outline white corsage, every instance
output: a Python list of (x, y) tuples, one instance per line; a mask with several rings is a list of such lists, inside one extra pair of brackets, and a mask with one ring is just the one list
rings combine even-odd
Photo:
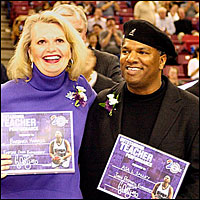
[(117, 104), (119, 103), (118, 99), (119, 97), (119, 93), (116, 97), (115, 99), (115, 94), (113, 93), (114, 94), (109, 94), (107, 95), (108, 99), (105, 101), (107, 102), (101, 103), (98, 104), (103, 107), (107, 110), (109, 111), (109, 115), (112, 116), (112, 113), (116, 105)]
[(71, 100), (74, 100), (75, 102), (74, 106), (75, 105), (77, 107), (79, 107), (81, 105), (83, 107), (85, 107), (87, 103), (87, 99), (88, 101), (86, 94), (85, 95), (86, 89), (84, 87), (80, 86), (76, 86), (76, 88), (74, 85), (75, 91), (76, 92), (69, 91), (66, 96), (68, 98)]

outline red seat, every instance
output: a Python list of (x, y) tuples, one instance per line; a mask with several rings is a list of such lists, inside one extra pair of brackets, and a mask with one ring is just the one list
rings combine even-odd
[(177, 43), (178, 44), (175, 43), (174, 45), (175, 49), (178, 54), (184, 51), (187, 51), (186, 46), (187, 45), (183, 44)]
[(90, 3), (93, 3), (91, 4), (96, 5), (96, 1), (90, 1)]
[(182, 43), (183, 41), (186, 45), (187, 50), (190, 52), (191, 50), (191, 46), (195, 46), (194, 45), (198, 46), (199, 44), (199, 36), (195, 36), (187, 34), (188, 35), (184, 35), (182, 39)]
[(174, 45), (175, 44), (180, 44), (179, 40), (178, 39), (177, 35), (171, 35), (171, 39)]
[(127, 5), (126, 1), (117, 1), (118, 5), (119, 5), (120, 9), (128, 8)]
[(194, 42), (198, 42), (199, 40), (199, 36), (189, 35), (191, 34), (187, 34), (183, 36), (182, 41), (185, 42), (190, 42), (190, 41)]
[(119, 24), (120, 20), (119, 22), (119, 16), (114, 16), (116, 23), (117, 24)]
[(13, 10), (16, 12), (21, 11), (29, 10), (30, 8), (30, 6), (15, 6)]
[(117, 29), (121, 30), (123, 34), (123, 24), (118, 24), (117, 26), (116, 24)]
[(120, 11), (116, 13), (117, 15), (122, 16), (133, 17), (133, 9), (131, 8), (126, 8), (124, 9), (120, 9)]
[(28, 13), (28, 11), (31, 7), (27, 5), (17, 5), (13, 7), (12, 6), (11, 13), (11, 20), (14, 21), (14, 19), (20, 15), (27, 15)]
[(17, 13), (22, 12), (27, 12), (28, 14), (28, 10), (32, 7), (28, 6), (16, 6), (13, 11), (17, 14)]
[(116, 2), (120, 5), (119, 6), (123, 5), (127, 5), (126, 1), (118, 1)]
[(122, 4), (121, 6), (120, 4), (120, 9), (123, 9), (128, 8), (127, 5)]
[(184, 74), (188, 75), (187, 74), (187, 68), (189, 60), (190, 60), (193, 56), (189, 54), (179, 54), (177, 57), (177, 62), (178, 64), (183, 66), (184, 72)]
[(124, 15), (123, 20), (124, 23), (130, 20), (133, 20), (135, 18), (132, 16), (125, 16)]
[(37, 7), (42, 7), (44, 3), (44, 1), (32, 1), (31, 3), (34, 8)]
[(11, 1), (12, 3), (12, 7), (17, 6), (28, 6), (29, 2), (30, 1)]
[(177, 63), (180, 64), (185, 65), (183, 64), (188, 64), (189, 61), (193, 56), (189, 54), (179, 54), (177, 57)]
[(192, 20), (192, 25), (195, 30), (198, 30), (198, 26), (199, 18), (193, 17)]

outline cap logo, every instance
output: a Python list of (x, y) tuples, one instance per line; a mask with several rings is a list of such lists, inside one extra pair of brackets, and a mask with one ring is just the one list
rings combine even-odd
[(135, 34), (136, 29), (133, 29), (129, 34), (130, 36), (134, 36), (134, 32)]

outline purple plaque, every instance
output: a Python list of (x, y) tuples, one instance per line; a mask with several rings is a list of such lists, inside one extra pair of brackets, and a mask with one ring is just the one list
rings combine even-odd
[(98, 189), (121, 199), (149, 199), (153, 198), (158, 199), (170, 198), (175, 199), (179, 189), (189, 165), (189, 163), (174, 156), (161, 151), (139, 142), (135, 140), (119, 134), (109, 159), (99, 184)]
[(74, 158), (74, 148), (73, 125), (73, 120), (72, 111), (60, 111), (58, 112), (27, 112), (1, 113), (1, 154), (7, 154), (11, 155), (12, 163), (9, 170), (4, 171), (4, 173), (13, 175), (24, 174), (58, 173), (75, 173)]

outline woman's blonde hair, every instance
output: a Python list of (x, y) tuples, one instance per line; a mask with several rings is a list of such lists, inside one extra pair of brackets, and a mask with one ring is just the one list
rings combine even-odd
[(23, 31), (21, 35), (15, 51), (14, 56), (10, 59), (8, 67), (8, 75), (10, 79), (21, 79), (30, 80), (32, 77), (32, 72), (31, 61), (28, 54), (28, 50), (31, 43), (31, 30), (33, 25), (38, 22), (50, 23), (54, 23), (59, 24), (62, 28), (67, 40), (70, 44), (71, 48), (73, 63), (69, 69), (66, 64), (66, 70), (69, 74), (69, 78), (72, 80), (77, 80), (80, 74), (84, 74), (84, 72), (88, 70), (86, 65), (85, 65), (88, 53), (87, 47), (77, 32), (70, 23), (66, 22), (64, 18), (58, 14), (52, 11), (45, 11), (41, 13), (33, 15), (28, 17), (23, 28)]

